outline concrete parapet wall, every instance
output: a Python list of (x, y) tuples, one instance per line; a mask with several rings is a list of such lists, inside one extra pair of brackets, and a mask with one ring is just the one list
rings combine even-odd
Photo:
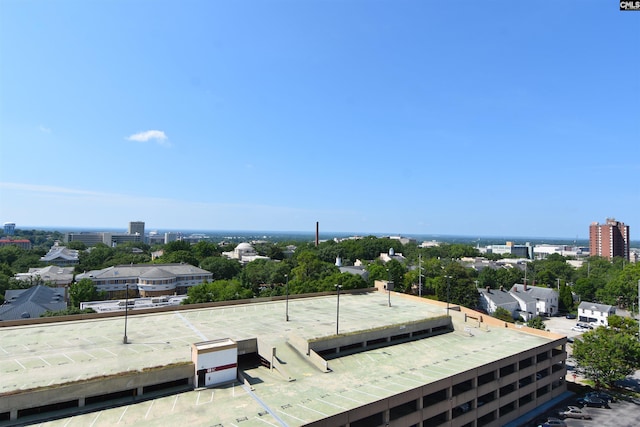
[(394, 336), (406, 334), (411, 334), (418, 331), (431, 329), (450, 325), (450, 318), (445, 315), (437, 317), (433, 317), (413, 322), (408, 322), (371, 329), (336, 335), (309, 340), (309, 348), (319, 352), (330, 349), (344, 347), (360, 342), (364, 342), (382, 339), (390, 339)]
[[(132, 316), (144, 314), (166, 312), (198, 309), (237, 305), (261, 303), (277, 301), (284, 301), (287, 296), (275, 296), (273, 297), (268, 297), (216, 302), (173, 306), (158, 307), (132, 310), (128, 311), (128, 316)], [(0, 328), (5, 327), (63, 322), (70, 321), (106, 318), (124, 316), (125, 312), (124, 310), (115, 312), (82, 314), (65, 316), (48, 317), (29, 319), (10, 320), (0, 321)], [(334, 295), (336, 292), (317, 292), (319, 293), (299, 294), (289, 295), (288, 300), (318, 297), (330, 295)], [(341, 293), (353, 294), (374, 292), (376, 288), (362, 288), (364, 289), (341, 290)]]
[(307, 340), (296, 334), (290, 333), (288, 336), (288, 341), (290, 345), (294, 348), (300, 353), (304, 355), (309, 355), (309, 345)]
[(142, 371), (134, 371), (124, 372), (120, 374), (49, 386), (16, 392), (7, 393), (0, 396), (0, 413), (10, 412), (76, 400), (80, 401), (87, 398), (130, 390), (137, 390), (145, 387), (189, 378), (192, 385), (195, 369), (192, 362), (146, 369)]
[(251, 338), (249, 339), (241, 340), (237, 341), (237, 347), (239, 356), (247, 354), (258, 353), (258, 344), (256, 338)]
[(330, 370), (329, 367), (328, 362), (314, 351), (315, 350), (310, 349), (309, 352), (309, 358), (312, 363), (317, 367), (324, 372), (328, 372)]

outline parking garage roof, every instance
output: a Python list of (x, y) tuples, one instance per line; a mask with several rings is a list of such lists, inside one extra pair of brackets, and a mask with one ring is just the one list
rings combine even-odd
[[(123, 344), (124, 317), (0, 328), (0, 394), (132, 371), (175, 363), (191, 362), (191, 344), (202, 341), (230, 338), (237, 341), (258, 337), (274, 344), (293, 382), (264, 367), (256, 367), (243, 372), (252, 384), (251, 388), (238, 383), (209, 389), (201, 389), (51, 422), (45, 425), (111, 425), (119, 423), (154, 425), (271, 425), (302, 425), (448, 377), (556, 340), (558, 336), (543, 336), (509, 328), (470, 327), (459, 312), (451, 312), (456, 328), (454, 332), (338, 357), (329, 361), (331, 373), (322, 372), (287, 344), (289, 334), (294, 334), (310, 340), (335, 334), (337, 301), (335, 296), (289, 299), (289, 322), (285, 321), (285, 301), (266, 302), (128, 316), (127, 334), (130, 345)], [(387, 293), (373, 292), (362, 294), (340, 294), (340, 333), (348, 333), (442, 316), (446, 311), (445, 306), (423, 299), (392, 294), (390, 307)]]

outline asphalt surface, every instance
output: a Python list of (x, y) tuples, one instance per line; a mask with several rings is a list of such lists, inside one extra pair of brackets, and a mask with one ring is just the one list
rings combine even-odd
[[(605, 427), (636, 427), (640, 426), (640, 399), (632, 399), (624, 401), (618, 400), (615, 402), (610, 403), (610, 409), (596, 408), (586, 408), (587, 413), (593, 418), (585, 420), (567, 418), (565, 421), (568, 427), (580, 427), (584, 426)], [(579, 406), (575, 402), (579, 395), (566, 401), (550, 410), (529, 426), (537, 426), (546, 420), (547, 417), (553, 417), (560, 418), (557, 413), (568, 405)]]

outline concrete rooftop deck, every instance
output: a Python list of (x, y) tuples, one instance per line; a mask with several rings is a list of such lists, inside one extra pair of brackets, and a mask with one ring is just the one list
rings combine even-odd
[[(40, 424), (53, 426), (98, 425), (240, 425), (300, 425), (405, 391), (553, 341), (558, 338), (536, 335), (513, 329), (490, 327), (464, 329), (460, 313), (451, 312), (459, 331), (331, 359), (329, 363), (332, 372), (323, 373), (287, 344), (288, 335), (293, 333), (308, 340), (336, 334), (336, 296), (289, 299), (289, 322), (285, 322), (285, 302), (281, 301), (129, 316), (127, 334), (131, 344), (123, 345), (124, 317), (28, 326), (0, 328), (0, 394), (124, 372), (191, 360), (190, 345), (195, 342), (223, 338), (238, 340), (258, 337), (276, 346), (278, 355), (294, 381), (288, 381), (276, 372), (260, 366), (243, 372), (252, 384), (252, 389), (238, 384), (184, 393)], [(340, 294), (340, 333), (370, 329), (444, 315), (447, 310), (441, 305), (417, 298), (391, 294), (392, 307), (387, 306), (387, 293), (374, 292), (366, 294)]]

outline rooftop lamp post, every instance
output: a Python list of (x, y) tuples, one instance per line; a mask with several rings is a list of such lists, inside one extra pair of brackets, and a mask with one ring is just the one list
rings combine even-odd
[(124, 331), (123, 344), (128, 344), (127, 330), (128, 312), (128, 295), (129, 285), (127, 282), (126, 286), (125, 305), (125, 320)]
[(388, 294), (388, 307), (391, 307), (390, 294), (390, 292), (393, 287), (393, 282), (391, 279), (391, 273), (390, 269), (387, 269), (388, 275), (388, 279), (386, 287)]
[(288, 307), (289, 291), (288, 278), (288, 274), (285, 274), (286, 284), (286, 310), (285, 321), (289, 322)]
[(451, 276), (447, 275), (446, 274), (447, 284), (447, 317), (449, 314), (450, 294), (450, 280)]
[(339, 302), (340, 290), (342, 287), (342, 285), (336, 284), (335, 285), (337, 292), (337, 308), (336, 327), (336, 335), (339, 335)]

